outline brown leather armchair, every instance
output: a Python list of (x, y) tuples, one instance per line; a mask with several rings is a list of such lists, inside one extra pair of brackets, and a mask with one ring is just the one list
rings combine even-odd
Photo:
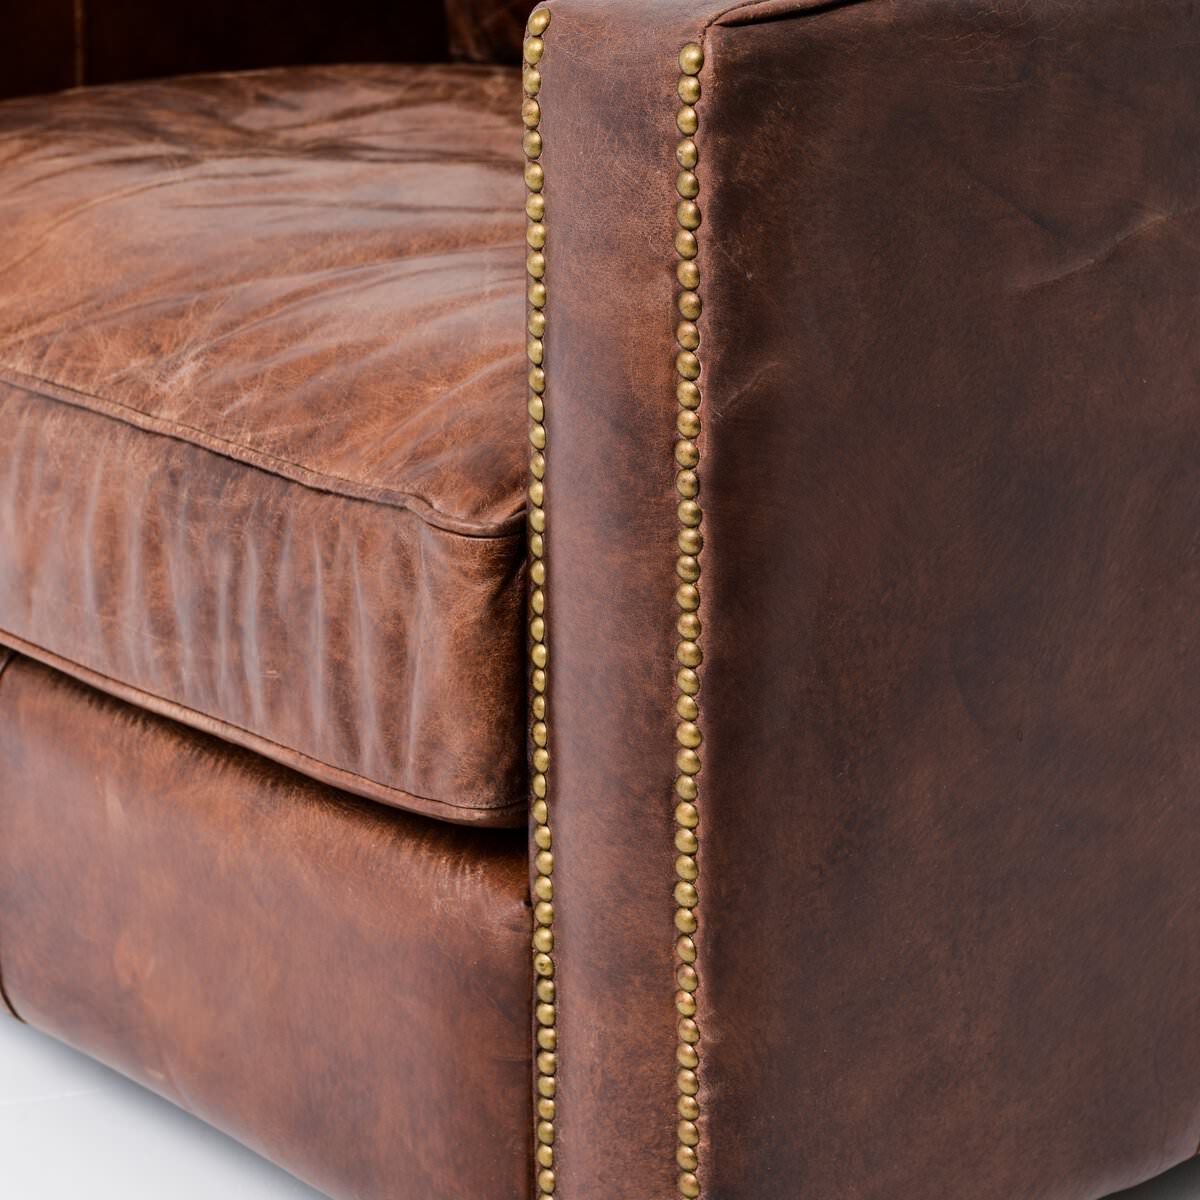
[[(0, 970), (9, 1009), (228, 1131), (341, 1200), (783, 1200), (1095, 1200), (1191, 1156), (1200, 1140), (1200, 131), (1199, 8), (1189, 0), (554, 0), (525, 17), (501, 1), (162, 6), (94, 1), (23, 7), (6, 79), (16, 91), (105, 83), (0, 103)], [(331, 63), (120, 83), (125, 77), (303, 61)]]

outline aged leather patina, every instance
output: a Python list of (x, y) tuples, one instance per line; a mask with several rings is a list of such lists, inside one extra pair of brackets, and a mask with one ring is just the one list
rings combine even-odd
[[(1200, 10), (1186, 0), (548, 0), (521, 30), (507, 3), (436, 7), (449, 58), (525, 65), (304, 68), (106, 88), (0, 106), (10, 157), (0, 164), (0, 201), (23, 225), (1, 235), (0, 556), (0, 752), (0, 972), (14, 1012), (148, 1082), (344, 1200), (429, 1195), (570, 1200), (1099, 1199), (1190, 1157), (1200, 1139), (1200, 738), (1200, 487), (1200, 282)], [(258, 1069), (222, 1081), (212, 1064), (246, 1044)], [(206, 909), (189, 904), (214, 871), (235, 881)], [(515, 823), (529, 815), (530, 837), (445, 822)]]

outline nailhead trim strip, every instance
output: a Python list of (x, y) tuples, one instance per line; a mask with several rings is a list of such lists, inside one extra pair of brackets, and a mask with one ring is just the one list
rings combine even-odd
[(695, 936), (698, 926), (699, 775), (701, 771), (699, 709), (701, 650), (700, 589), (703, 511), (699, 502), (699, 450), (701, 392), (700, 332), (697, 323), (702, 311), (696, 230), (701, 226), (700, 184), (696, 171), (699, 155), (694, 136), (699, 128), (700, 73), (704, 63), (703, 47), (691, 42), (681, 50), (676, 125), (682, 136), (677, 148), (677, 272), (681, 290), (676, 300), (681, 319), (677, 327), (677, 439), (674, 445), (679, 528), (676, 565), (678, 618), (676, 697), (677, 727), (675, 836), (676, 970), (678, 1124), (676, 1153), (678, 1193), (687, 1200), (701, 1196), (698, 1147), (700, 1140), (699, 1070), (701, 1033), (696, 1018), (699, 981)]
[(545, 51), (544, 35), (552, 19), (549, 9), (539, 8), (530, 15), (524, 44), (523, 105), (527, 230), (529, 402), (531, 456), (528, 495), (528, 533), (530, 560), (529, 624), (532, 767), (531, 823), (534, 903), (533, 964), (536, 979), (537, 1103), (535, 1133), (538, 1197), (552, 1197), (556, 1187), (555, 1162), (557, 1066), (557, 1009), (554, 949), (553, 842), (550, 811), (547, 688), (548, 652), (546, 622), (547, 567), (545, 554), (546, 386), (544, 355), (546, 284), (544, 170), (540, 163), (542, 149), (539, 64)]

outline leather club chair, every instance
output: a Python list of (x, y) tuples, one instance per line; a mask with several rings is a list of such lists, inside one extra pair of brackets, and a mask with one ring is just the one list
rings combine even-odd
[(88, 85), (0, 104), (0, 971), (11, 1014), (91, 1053), (345, 1200), (1094, 1200), (1186, 1159), (1200, 1139), (1200, 8), (1190, 0), (555, 0), (531, 15), (500, 2), (47, 3), (14, 12), (5, 83), (16, 93)]

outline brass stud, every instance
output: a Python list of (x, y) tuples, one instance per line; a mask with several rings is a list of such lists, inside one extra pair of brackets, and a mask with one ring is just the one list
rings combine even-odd
[(693, 200), (699, 195), (699, 182), (697, 177), (692, 171), (684, 170), (679, 173), (676, 180), (676, 188), (681, 197), (688, 200)]
[[(676, 597), (678, 606), (685, 611), (693, 612), (698, 610), (700, 601), (698, 589), (692, 584), (688, 583), (677, 588)], [(690, 691), (688, 688), (684, 688), (681, 683), (681, 690)], [(687, 667), (692, 664), (683, 664)]]
[(552, 1170), (544, 1169), (538, 1173), (538, 1186), (540, 1191), (547, 1195), (553, 1195), (556, 1184), (556, 1177)]
[(532, 65), (538, 63), (542, 58), (546, 47), (542, 37), (534, 35), (525, 39), (524, 46), (524, 57), (526, 62)]
[(683, 321), (676, 328), (676, 340), (684, 349), (693, 351), (699, 348), (700, 342), (700, 335), (698, 327), (693, 321)]
[(527, 493), (530, 501), (536, 506), (540, 506), (544, 503), (545, 495), (544, 483), (539, 480), (535, 480), (530, 486)]
[(685, 259), (694, 259), (698, 253), (698, 244), (695, 234), (685, 229), (681, 229), (676, 233), (675, 246), (678, 254)]
[[(549, 767), (549, 752), (544, 748), (538, 748), (533, 751), (532, 760), (535, 770), (540, 773), (545, 773)], [(544, 649), (544, 647), (535, 646), (531, 654), (536, 656), (539, 648)]]
[(529, 190), (540, 193), (543, 189), (545, 177), (544, 170), (538, 162), (527, 162), (524, 173), (525, 182)]
[(679, 988), (685, 992), (694, 993), (699, 987), (698, 975), (693, 966), (689, 964), (681, 964), (677, 970), (676, 977)]
[(535, 1154), (536, 1160), (539, 1166), (545, 1168), (550, 1168), (554, 1166), (554, 1152), (551, 1146), (545, 1144), (537, 1146)]
[(529, 18), (527, 27), (530, 34), (541, 35), (549, 25), (553, 15), (550, 10), (543, 7), (534, 11)]
[(527, 257), (526, 264), (528, 274), (535, 279), (540, 279), (544, 277), (546, 268), (546, 262), (545, 255), (538, 251), (530, 253)]
[(692, 556), (680, 555), (676, 561), (676, 572), (679, 577), (690, 583), (694, 583), (699, 580), (701, 572), (698, 560)]
[(538, 773), (534, 773), (532, 780), (532, 789), (535, 795), (539, 797), (546, 797), (548, 789), (548, 782), (544, 774)]
[(531, 129), (524, 134), (522, 143), (525, 155), (530, 159), (536, 159), (540, 157), (543, 149), (543, 142), (541, 134), (536, 130)]
[(544, 354), (544, 347), (543, 342), (539, 339), (530, 339), (527, 344), (527, 356), (530, 362), (536, 365), (542, 365)]
[(701, 763), (698, 755), (694, 749), (685, 748), (678, 751), (676, 758), (676, 765), (683, 774), (691, 776), (699, 773), (701, 769)]
[(531, 337), (542, 338), (545, 332), (546, 320), (544, 312), (539, 310), (534, 310), (530, 312), (527, 329)]
[[(544, 642), (546, 631), (544, 618), (538, 617), (530, 620), (530, 634), (533, 641), (538, 642)], [(536, 696), (531, 704), (536, 717), (540, 711), (544, 713), (545, 703), (545, 696)]]
[(539, 559), (543, 557), (544, 553), (544, 538), (542, 534), (538, 533), (533, 533), (529, 538), (530, 553), (534, 558)]
[(693, 105), (700, 99), (702, 92), (700, 81), (694, 76), (685, 75), (679, 79), (677, 87), (679, 98), (687, 104)]
[(696, 109), (690, 105), (683, 105), (677, 113), (676, 122), (679, 131), (689, 137), (695, 134), (698, 128), (698, 115)]
[(685, 854), (678, 857), (675, 862), (676, 873), (679, 878), (689, 882), (695, 882), (699, 875), (698, 866), (694, 856)]
[(699, 437), (702, 426), (699, 416), (693, 411), (686, 410), (680, 412), (677, 417), (677, 430), (684, 439), (694, 440)]
[(680, 1116), (686, 1119), (694, 1121), (699, 1118), (699, 1108), (698, 1104), (693, 1097), (684, 1096), (680, 1096), (677, 1102), (677, 1110)]
[(527, 196), (526, 205), (526, 213), (530, 220), (540, 222), (544, 219), (545, 213), (545, 201), (544, 196), (539, 193), (531, 193)]
[(545, 722), (537, 721), (532, 725), (531, 735), (536, 745), (543, 746), (547, 745), (548, 735), (548, 729)]
[(544, 693), (546, 689), (546, 675), (544, 670), (536, 669), (531, 673), (531, 683), (534, 690), (540, 693)]
[(699, 294), (690, 290), (686, 290), (678, 297), (678, 307), (681, 314), (688, 319), (694, 321), (700, 317), (702, 310), (702, 303)]
[[(694, 1070), (684, 1068), (677, 1071), (677, 1085), (680, 1092), (685, 1095), (698, 1095), (699, 1087), (698, 1078)], [(694, 975), (690, 967), (681, 967), (677, 974), (683, 975), (689, 972)], [(684, 990), (694, 990), (685, 987)]]
[(553, 933), (549, 928), (539, 927), (534, 931), (533, 943), (534, 947), (539, 953), (548, 954), (552, 953), (554, 945)]
[(530, 97), (536, 96), (540, 91), (542, 81), (541, 76), (539, 71), (532, 67), (527, 66), (523, 72), (523, 85), (525, 94)]
[[(555, 1050), (557, 1043), (557, 1036), (556, 1029), (542, 1027), (537, 1030), (537, 1043), (540, 1049)], [(539, 1102), (538, 1113), (545, 1119), (552, 1120), (554, 1116), (555, 1106), (552, 1100)]]
[(539, 281), (532, 281), (527, 292), (529, 303), (535, 308), (540, 309), (544, 307), (546, 302), (546, 289), (545, 284)]
[(675, 443), (675, 457), (678, 464), (682, 467), (690, 469), (696, 467), (699, 462), (699, 452), (696, 443), (688, 439), (684, 439)]
[(539, 450), (544, 450), (546, 445), (546, 431), (544, 425), (540, 423), (536, 423), (530, 428), (529, 439), (534, 447)]
[(678, 493), (687, 498), (693, 498), (699, 493), (699, 478), (696, 472), (692, 470), (679, 470), (676, 476), (676, 488)]
[(676, 1059), (679, 1066), (694, 1071), (699, 1065), (699, 1056), (693, 1046), (681, 1042), (677, 1048)]
[(699, 825), (699, 812), (693, 803), (685, 801), (677, 804), (674, 815), (677, 823), (685, 829), (693, 830)]
[(676, 159), (680, 167), (690, 172), (698, 165), (699, 159), (698, 146), (692, 138), (684, 138), (678, 144), (676, 150)]
[(545, 412), (544, 403), (541, 398), (535, 394), (530, 399), (527, 408), (529, 415), (534, 421), (539, 423), (544, 420)]
[(552, 876), (554, 872), (554, 860), (553, 853), (549, 851), (543, 850), (538, 853), (535, 858), (535, 864), (536, 870), (540, 873), (548, 876)]
[(537, 1134), (539, 1141), (545, 1144), (552, 1144), (555, 1139), (555, 1127), (552, 1122), (544, 1121), (539, 1121), (537, 1128)]
[[(694, 996), (686, 992), (681, 991), (676, 994), (675, 1003), (676, 1009), (679, 1014), (683, 1016), (694, 1016), (696, 1011), (696, 1002)], [(681, 1113), (681, 1115), (686, 1115), (686, 1113)]]
[(686, 1171), (694, 1171), (698, 1165), (698, 1155), (694, 1148), (684, 1145), (677, 1146), (676, 1156), (676, 1160), (679, 1167)]
[(540, 586), (545, 584), (546, 580), (546, 567), (544, 561), (539, 560), (534, 562), (530, 569), (530, 573), (531, 581), (536, 585)]
[(701, 403), (702, 395), (699, 386), (692, 380), (679, 379), (676, 386), (676, 395), (681, 407), (691, 410), (698, 409)]
[(548, 653), (543, 643), (532, 647), (531, 656), (535, 666), (544, 669), (548, 660)]
[(692, 199), (681, 199), (677, 206), (677, 216), (678, 222), (684, 229), (695, 230), (699, 228), (702, 222), (702, 215), (700, 207)]
[(702, 664), (702, 652), (698, 643), (686, 640), (680, 642), (677, 648), (677, 659), (684, 667), (695, 668)]
[(686, 1146), (693, 1147), (699, 1144), (699, 1129), (692, 1120), (681, 1120), (677, 1126), (677, 1137), (679, 1142)]
[(527, 128), (534, 129), (538, 126), (541, 118), (541, 107), (537, 100), (530, 97), (523, 102), (521, 112), (523, 121)]
[(684, 350), (677, 355), (676, 364), (678, 373), (686, 380), (693, 381), (700, 377), (701, 367), (698, 357), (692, 351)]
[(534, 894), (539, 899), (549, 901), (553, 899), (553, 882), (550, 878), (543, 876), (537, 876), (534, 883)]
[(546, 228), (544, 224), (535, 222), (527, 226), (526, 240), (528, 245), (534, 249), (540, 250), (544, 248), (546, 240)]
[(676, 271), (677, 279), (683, 288), (694, 291), (700, 286), (701, 277), (699, 265), (692, 261), (682, 261), (677, 266)]
[(698, 927), (698, 923), (693, 911), (685, 908), (677, 908), (675, 915), (675, 925), (679, 932), (690, 934), (695, 933)]
[[(531, 592), (530, 599), (530, 603), (533, 611), (539, 615), (543, 614), (545, 610), (546, 599), (544, 589), (536, 588)], [(541, 519), (540, 523), (544, 525), (545, 515), (544, 509), (534, 509), (531, 513), (531, 524), (536, 515), (540, 513)]]
[(677, 685), (682, 692), (689, 695), (696, 695), (699, 691), (699, 678), (695, 671), (684, 667), (677, 674), (676, 679)]
[[(690, 721), (685, 721), (677, 726), (676, 734), (678, 742), (684, 746), (694, 748), (699, 747), (702, 743), (702, 735), (698, 725)], [(685, 645), (694, 644), (685, 642)]]
[(679, 57), (679, 65), (684, 74), (692, 76), (698, 75), (704, 63), (704, 52), (702, 46), (697, 43), (693, 42), (684, 46)]
[(700, 1184), (697, 1176), (691, 1172), (685, 1172), (680, 1174), (678, 1181), (679, 1192), (688, 1200), (696, 1200), (701, 1194)]
[[(550, 979), (543, 979), (537, 982), (537, 994), (540, 1001), (546, 1004), (553, 1004), (556, 998), (555, 983)], [(551, 921), (547, 921), (542, 923), (549, 925)]]
[(677, 514), (682, 525), (691, 527), (700, 526), (702, 519), (702, 512), (701, 507), (695, 500), (686, 499), (678, 505)]
[[(681, 615), (677, 623), (677, 630), (683, 638), (693, 640), (700, 635), (700, 623), (696, 614), (685, 613)], [(695, 721), (699, 714), (699, 706), (695, 697), (681, 694), (676, 701), (676, 711), (683, 720)]]
[(698, 892), (694, 885), (689, 882), (680, 881), (676, 885), (674, 891), (674, 897), (677, 904), (684, 909), (694, 909), (698, 902)]
[(535, 971), (541, 976), (549, 978), (554, 976), (554, 964), (549, 955), (539, 953), (535, 957)]

